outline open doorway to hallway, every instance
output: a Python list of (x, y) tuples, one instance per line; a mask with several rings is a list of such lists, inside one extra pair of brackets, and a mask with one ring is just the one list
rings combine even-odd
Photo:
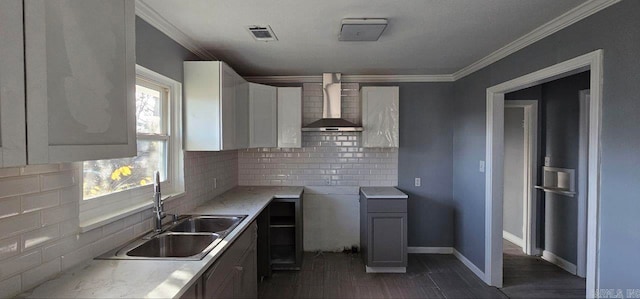
[(504, 111), (503, 242), (503, 292), (510, 297), (527, 298), (551, 297), (556, 298), (582, 298), (586, 296), (585, 289), (586, 239), (583, 235), (586, 231), (586, 182), (588, 123), (588, 89), (590, 85), (590, 71), (580, 73), (513, 92), (505, 94)]

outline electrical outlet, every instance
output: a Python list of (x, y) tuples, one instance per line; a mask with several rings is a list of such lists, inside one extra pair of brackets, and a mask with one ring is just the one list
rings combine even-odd
[(479, 171), (482, 173), (486, 172), (485, 171), (485, 161), (479, 161)]
[(213, 186), (215, 190), (217, 187), (217, 178), (214, 178), (213, 181)]
[(415, 178), (415, 180), (414, 184), (416, 187), (420, 187), (421, 185), (421, 178)]
[(546, 156), (544, 159), (544, 166), (551, 166), (551, 158), (550, 156)]

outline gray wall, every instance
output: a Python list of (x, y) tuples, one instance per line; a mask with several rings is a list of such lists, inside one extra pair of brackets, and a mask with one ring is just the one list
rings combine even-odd
[[(408, 208), (408, 246), (425, 247), (453, 247), (452, 162), (453, 112), (452, 108), (453, 83), (400, 83), (400, 143), (398, 161), (398, 187), (409, 195)], [(414, 187), (414, 180), (417, 176), (421, 178), (421, 187)]]
[[(409, 195), (408, 206), (408, 247), (452, 247), (454, 243), (453, 219), (454, 215), (452, 159), (453, 159), (453, 83), (405, 83), (375, 84), (367, 83), (360, 86), (375, 86), (388, 85), (399, 86), (400, 98), (400, 122), (398, 162), (398, 188)], [(415, 187), (413, 181), (417, 177), (421, 177), (421, 187)]]
[(186, 49), (176, 42), (169, 38), (163, 33), (140, 18), (136, 16), (136, 64), (140, 65), (178, 81), (183, 83), (183, 61), (188, 60), (200, 60), (197, 56)]
[(505, 108), (504, 131), (504, 186), (503, 219), (503, 230), (513, 235), (522, 239), (523, 235), (523, 217), (524, 195), (524, 164), (525, 152), (524, 141), (525, 139), (523, 123), (524, 119), (524, 108), (518, 107)]
[[(550, 157), (550, 166), (575, 169), (578, 174), (579, 158), (579, 114), (580, 109), (579, 96), (580, 90), (589, 88), (589, 72), (579, 74), (557, 80), (542, 85), (543, 137), (544, 156)], [(577, 264), (577, 238), (578, 206), (577, 197), (571, 197), (550, 193), (541, 192), (544, 197), (544, 243), (543, 248), (572, 263)]]
[(640, 18), (640, 1), (625, 0), (527, 47), (471, 75), (454, 82), (455, 114), (453, 141), (453, 193), (455, 205), (454, 221), (455, 233), (455, 248), (481, 269), (484, 269), (485, 218), (484, 214), (485, 200), (485, 175), (478, 171), (478, 161), (485, 160), (486, 116), (486, 88), (598, 49), (604, 49), (604, 94), (602, 110), (600, 236), (599, 267), (600, 286), (604, 288), (640, 288), (640, 272), (632, 270), (640, 268), (640, 260), (635, 258), (640, 247), (640, 221), (636, 214), (640, 209), (640, 201), (636, 199), (640, 191), (640, 156), (637, 151), (640, 146), (640, 124), (637, 120), (640, 110), (640, 66), (637, 56), (640, 51)]

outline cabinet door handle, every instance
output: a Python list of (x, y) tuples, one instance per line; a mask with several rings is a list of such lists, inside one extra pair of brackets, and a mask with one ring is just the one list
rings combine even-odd
[(243, 271), (243, 267), (241, 266), (237, 266), (235, 267), (237, 271), (242, 272)]

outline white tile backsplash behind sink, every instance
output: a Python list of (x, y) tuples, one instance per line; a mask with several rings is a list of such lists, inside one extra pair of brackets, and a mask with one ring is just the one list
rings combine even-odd
[[(79, 215), (81, 163), (68, 163), (30, 166), (19, 168), (0, 168), (0, 298), (12, 297), (41, 283), (60, 272), (77, 265), (118, 246), (151, 229), (151, 210), (143, 211), (87, 232), (79, 233)], [(169, 202), (165, 206), (168, 212), (183, 213), (191, 210), (202, 203), (236, 186), (238, 175), (237, 167), (238, 163), (236, 150), (222, 152), (185, 152), (185, 179), (186, 195)], [(212, 183), (217, 178), (217, 187)]]

